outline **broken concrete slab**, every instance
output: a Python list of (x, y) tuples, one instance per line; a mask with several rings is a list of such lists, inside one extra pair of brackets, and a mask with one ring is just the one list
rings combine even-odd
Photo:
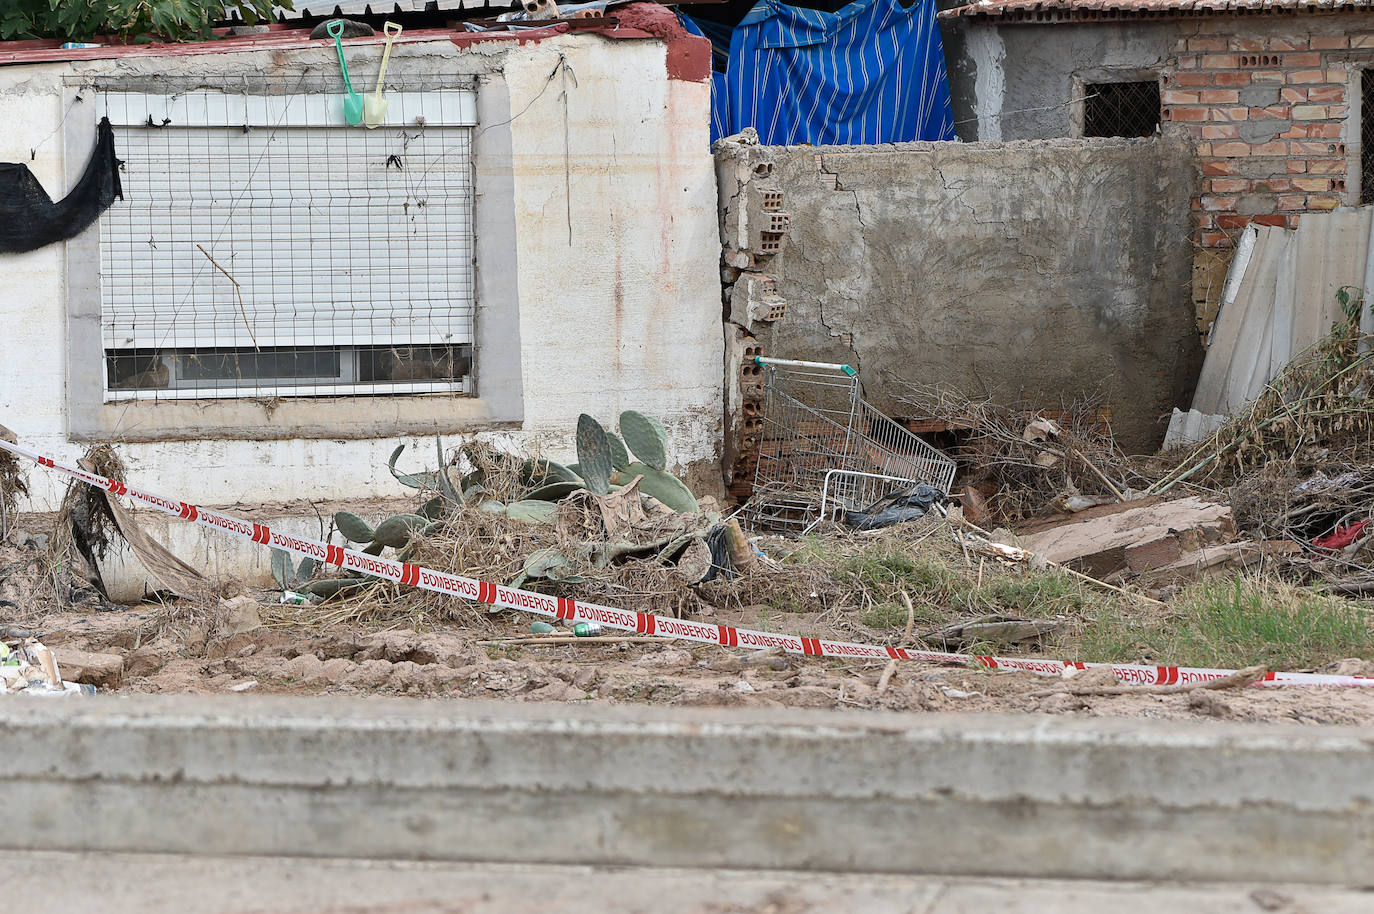
[(74, 682), (109, 689), (118, 688), (122, 681), (124, 669), (124, 658), (119, 654), (94, 653), (63, 646), (54, 646), (52, 650), (62, 679), (67, 682)]
[(1104, 516), (1073, 520), (1047, 530), (1017, 538), (1020, 546), (1047, 559), (1098, 577), (1104, 577), (1123, 568), (1141, 571), (1179, 561), (1184, 553), (1228, 541), (1234, 534), (1234, 523), (1229, 507), (1190, 497), (1173, 501), (1136, 506)]
[(1263, 542), (1241, 541), (1207, 546), (1182, 554), (1172, 562), (1143, 569), (1144, 579), (1153, 585), (1179, 583), (1226, 574), (1257, 567), (1266, 560), (1299, 552), (1302, 548), (1295, 543), (1284, 541)]

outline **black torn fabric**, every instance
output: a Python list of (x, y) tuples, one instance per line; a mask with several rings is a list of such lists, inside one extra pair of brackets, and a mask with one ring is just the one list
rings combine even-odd
[(0, 253), (18, 253), (37, 249), (75, 236), (94, 223), (116, 198), (123, 199), (118, 160), (115, 153), (113, 130), (108, 118), (102, 118), (98, 126), (95, 150), (80, 179), (67, 196), (55, 204), (26, 164), (0, 163)]

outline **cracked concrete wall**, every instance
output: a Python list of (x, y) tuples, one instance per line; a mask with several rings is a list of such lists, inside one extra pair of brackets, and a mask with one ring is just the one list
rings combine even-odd
[(774, 147), (775, 174), (792, 216), (792, 229), (772, 270), (789, 305), (786, 317), (758, 336), (768, 356), (850, 363), (859, 368), (868, 398), (894, 417), (911, 416), (900, 400), (904, 382), (947, 383), (969, 394), (1057, 406), (1065, 399), (1100, 391), (1113, 410), (1115, 432), (1125, 448), (1150, 450), (1163, 438), (1162, 416), (1189, 398), (1201, 360), (1190, 297), (1189, 203), (1198, 182), (1189, 145), (1167, 139), (1065, 140), (1000, 144), (915, 143), (873, 147)]

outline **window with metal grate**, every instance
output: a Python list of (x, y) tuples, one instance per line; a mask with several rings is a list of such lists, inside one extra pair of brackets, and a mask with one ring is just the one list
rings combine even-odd
[(1158, 81), (1093, 83), (1085, 86), (1083, 133), (1084, 137), (1138, 137), (1151, 136), (1158, 130), (1161, 119), (1161, 103)]
[(100, 224), (102, 329), (106, 360), (106, 400), (470, 392), (475, 298), (472, 157), (475, 93), (462, 89), (391, 92), (385, 121), (375, 131), (345, 125), (336, 94), (297, 92), (268, 78), (233, 90), (104, 91), (99, 103), (114, 125), (126, 200), (106, 213)]
[(1374, 203), (1374, 67), (1361, 70), (1361, 144), (1360, 163), (1361, 169), (1360, 200), (1362, 204)]

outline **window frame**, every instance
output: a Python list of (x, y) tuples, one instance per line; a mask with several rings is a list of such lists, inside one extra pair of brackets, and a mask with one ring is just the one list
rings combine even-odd
[[(1070, 110), (1070, 137), (1085, 139), (1107, 139), (1103, 137), (1089, 136), (1085, 134), (1086, 107), (1086, 97), (1089, 85), (1107, 83), (1133, 83), (1154, 82), (1162, 94), (1163, 90), (1162, 71), (1157, 68), (1099, 68), (1075, 71), (1072, 78), (1072, 96)], [(1159, 123), (1162, 130), (1163, 122), (1161, 106)]]
[[(101, 306), (99, 222), (65, 243), (67, 336), (66, 418), (69, 439), (76, 442), (185, 440), (203, 438), (265, 440), (293, 438), (359, 438), (520, 427), (524, 416), (516, 259), (516, 231), (509, 89), (500, 72), (449, 78), (442, 86), (476, 91), (477, 125), (472, 138), (474, 256), (473, 362), (465, 392), (318, 395), (105, 400), (106, 372)], [(64, 78), (62, 108), (69, 113), (63, 125), (65, 172), (68, 187), (77, 179), (93, 147), (98, 117), (92, 105), (82, 109), (79, 98), (93, 98), (99, 91), (127, 88), (125, 77), (94, 75)], [(185, 89), (221, 86), (231, 92), (242, 85), (231, 77), (184, 77)]]

